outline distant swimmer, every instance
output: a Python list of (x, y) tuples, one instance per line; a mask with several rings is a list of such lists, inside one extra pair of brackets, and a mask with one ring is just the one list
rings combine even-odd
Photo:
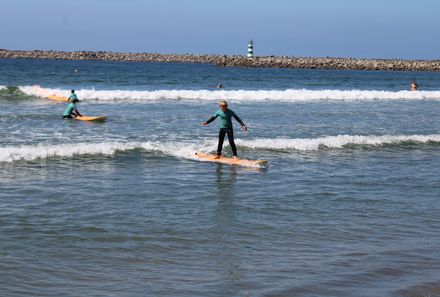
[(216, 88), (220, 89), (224, 87), (221, 83), (218, 83), (216, 87)]
[(237, 151), (234, 139), (233, 131), (232, 118), (233, 117), (241, 124), (242, 128), (247, 132), (248, 128), (243, 122), (232, 110), (228, 109), (228, 103), (224, 100), (220, 100), (219, 105), (220, 109), (209, 119), (205, 122), (201, 123), (204, 127), (213, 121), (218, 117), (220, 117), (220, 126), (218, 144), (216, 158), (218, 160), (221, 156), (222, 149), (225, 135), (227, 134), (228, 136), (229, 143), (231, 147), (234, 158), (237, 158)]
[(75, 93), (74, 95), (74, 90), (72, 90), (72, 94), (69, 98), (69, 103), (63, 114), (63, 118), (69, 118), (80, 117), (82, 116), (76, 107), (76, 103), (79, 102), (78, 98), (77, 98)]
[(410, 86), (410, 90), (413, 91), (417, 91), (418, 87), (418, 85), (415, 80), (411, 82)]

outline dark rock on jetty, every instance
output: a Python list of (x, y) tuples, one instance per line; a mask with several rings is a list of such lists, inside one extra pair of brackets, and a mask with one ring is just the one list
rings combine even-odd
[(99, 51), (95, 52), (91, 51), (63, 52), (65, 51), (43, 51), (39, 50), (27, 51), (19, 51), (0, 49), (0, 59), (42, 59), (65, 60), (93, 60), (127, 62), (146, 62), (169, 63), (207, 63), (225, 67), (247, 67), (270, 68), (291, 68), (314, 69), (366, 70), (438, 71), (440, 71), (440, 60), (410, 60), (388, 59), (364, 59), (342, 58), (307, 58), (280, 56), (259, 56), (250, 61), (245, 56), (231, 55), (200, 55), (184, 54), (180, 55), (174, 54), (141, 53), (122, 53)]

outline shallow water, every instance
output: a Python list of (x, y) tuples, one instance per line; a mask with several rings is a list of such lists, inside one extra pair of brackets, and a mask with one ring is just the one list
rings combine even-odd
[[(7, 86), (0, 91), (0, 295), (5, 296), (122, 296), (438, 296), (440, 288), (439, 221), (440, 171), (440, 120), (438, 116), (440, 93), (440, 74), (430, 73), (330, 71), (306, 70), (218, 68), (207, 65), (195, 65), (13, 60), (0, 60), (0, 85)], [(217, 121), (205, 128), (199, 124), (216, 111), (216, 98), (229, 98), (230, 106), (250, 127), (248, 134), (235, 129), (240, 156), (252, 159), (261, 158), (269, 161), (268, 168), (247, 168), (200, 162), (191, 158), (194, 151), (214, 152), (216, 145)], [(44, 98), (47, 93), (66, 95), (74, 87), (82, 101), (77, 108), (86, 115), (108, 115), (108, 121), (102, 125), (60, 119), (64, 106)], [(411, 79), (418, 79), (421, 93), (405, 92)], [(223, 91), (213, 88), (219, 80), (227, 87)], [(231, 154), (227, 145), (224, 153)], [(32, 88), (37, 83), (42, 89)]]

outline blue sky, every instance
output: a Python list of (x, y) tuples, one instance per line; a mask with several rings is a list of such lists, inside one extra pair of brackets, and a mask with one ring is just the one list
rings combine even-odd
[(0, 21), (1, 48), (13, 49), (95, 50), (135, 52), (185, 53), (206, 54), (246, 54), (247, 40), (254, 39), (256, 55), (324, 56), (340, 57), (440, 59), (440, 39), (438, 35), (440, 28), (440, 1), (434, 0), (289, 0), (90, 0), (1, 0)]

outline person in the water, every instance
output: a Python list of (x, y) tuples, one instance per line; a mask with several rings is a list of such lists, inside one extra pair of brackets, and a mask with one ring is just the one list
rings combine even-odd
[(76, 94), (75, 95), (75, 90), (72, 89), (71, 91), (71, 95), (69, 96), (68, 101), (71, 101), (76, 100), (78, 102), (79, 100)]
[[(69, 103), (63, 114), (63, 118), (71, 118), (81, 116), (80, 112), (78, 111), (76, 107), (76, 103), (80, 101), (77, 98), (72, 98), (71, 100), (72, 94), (70, 98), (69, 96)], [(74, 95), (76, 96), (77, 95), (73, 94)]]
[(410, 86), (410, 90), (413, 91), (417, 91), (418, 87), (418, 85), (416, 81), (415, 80), (411, 82)]
[(234, 140), (233, 132), (232, 117), (234, 117), (241, 125), (246, 132), (248, 128), (244, 123), (232, 110), (228, 109), (228, 104), (224, 99), (219, 102), (220, 109), (209, 119), (201, 124), (205, 126), (214, 121), (218, 117), (220, 117), (220, 125), (218, 145), (216, 158), (220, 158), (221, 156), (222, 149), (225, 135), (227, 134), (228, 136), (229, 143), (231, 147), (234, 158), (237, 158), (237, 151), (236, 146)]

